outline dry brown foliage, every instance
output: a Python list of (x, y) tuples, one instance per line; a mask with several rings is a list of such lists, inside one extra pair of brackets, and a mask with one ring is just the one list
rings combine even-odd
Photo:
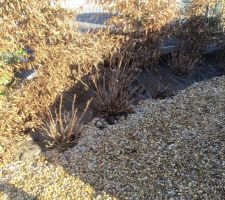
[(205, 49), (207, 45), (211, 43), (219, 30), (219, 25), (221, 22), (221, 18), (220, 13), (214, 12), (215, 4), (218, 1), (214, 0), (209, 0), (205, 1), (201, 0), (193, 0), (190, 4), (185, 13), (185, 19), (180, 22), (175, 28), (176, 34), (175, 32), (175, 36), (179, 39), (184, 39), (182, 40), (186, 43), (183, 45), (186, 49), (187, 48), (193, 49), (193, 51), (201, 51)]
[(129, 94), (129, 87), (134, 79), (138, 69), (136, 63), (132, 58), (128, 59), (128, 56), (124, 56), (120, 54), (116, 55), (112, 55), (109, 60), (106, 61), (97, 68), (93, 74), (90, 82), (87, 86), (87, 88), (91, 94), (95, 108), (98, 114), (102, 116), (107, 118), (111, 116), (117, 116), (123, 113), (130, 113), (131, 109), (132, 94)]
[(108, 22), (110, 26), (119, 34), (127, 36), (126, 41), (122, 49), (127, 52), (129, 51), (133, 57), (138, 57), (140, 65), (149, 65), (158, 61), (159, 55), (160, 55), (159, 46), (163, 39), (170, 34), (167, 30), (164, 30), (166, 26), (174, 20), (176, 15), (176, 0), (170, 0), (167, 1), (163, 0), (155, 0), (153, 1), (149, 0), (143, 1), (129, 0), (125, 1), (115, 0), (98, 0), (93, 2), (99, 3), (108, 10), (116, 15)]
[(58, 149), (65, 150), (77, 143), (78, 139), (79, 139), (80, 133), (81, 121), (90, 104), (90, 100), (87, 104), (86, 107), (80, 116), (78, 116), (78, 110), (79, 109), (75, 108), (76, 95), (74, 95), (73, 103), (72, 104), (71, 113), (65, 112), (67, 113), (62, 113), (62, 107), (63, 103), (62, 100), (62, 96), (61, 94), (59, 105), (57, 111), (56, 109), (53, 115), (49, 108), (47, 108), (47, 110), (48, 122), (43, 125), (42, 128), (47, 139), (48, 147), (57, 147)]
[(215, 5), (217, 1), (215, 0), (193, 0), (190, 4), (182, 14), (182, 19), (178, 20), (178, 21), (173, 28), (173, 33), (175, 38), (177, 38), (180, 42), (179, 46), (177, 47), (177, 51), (172, 54), (172, 58), (170, 63), (177, 73), (182, 74), (186, 74), (194, 69), (198, 66), (200, 60), (208, 45), (209, 45), (219, 40), (220, 34), (219, 26), (221, 22), (221, 16), (219, 13), (213, 12)]
[(218, 45), (220, 50), (218, 52), (219, 61), (222, 68), (225, 69), (225, 2), (223, 1), (224, 2), (221, 8), (221, 23), (220, 25), (222, 30), (222, 34), (219, 34), (219, 40)]
[(200, 64), (201, 57), (197, 52), (191, 53), (185, 53), (187, 52), (180, 50), (182, 51), (174, 52), (172, 53), (170, 62), (169, 64), (175, 72), (176, 74), (180, 75), (184, 75), (189, 73), (196, 68), (196, 65), (197, 67), (199, 63)]
[(220, 48), (217, 53), (217, 56), (219, 60), (219, 63), (222, 69), (225, 70), (225, 31), (222, 36), (221, 34), (221, 41), (219, 45), (219, 49)]
[(8, 93), (1, 105), (0, 120), (0, 133), (4, 135), (10, 135), (13, 133), (20, 134), (27, 130), (35, 129), (42, 124), (42, 119), (45, 114), (45, 108), (53, 104), (57, 96), (74, 85), (79, 77), (88, 72), (92, 66), (100, 62), (104, 59), (104, 55), (110, 53), (116, 44), (117, 39), (109, 36), (103, 33), (96, 35), (83, 35), (77, 32), (73, 24), (74, 17), (74, 13), (56, 6), (54, 7), (50, 6), (50, 1), (46, 0), (23, 0), (19, 1), (15, 0), (10, 1), (4, 0), (0, 2), (0, 13), (2, 17), (0, 24), (3, 31), (0, 32), (0, 42), (1, 52), (10, 52), (21, 48), (28, 47), (35, 51), (35, 58), (32, 62), (26, 63), (20, 63), (8, 66), (12, 72), (23, 69), (37, 69), (37, 78), (24, 86), (23, 89), (15, 90), (9, 87)]
[[(76, 31), (73, 22), (75, 13), (61, 8), (57, 6), (50, 6), (50, 0), (9, 0), (2, 0), (0, 3), (1, 26), (0, 37), (0, 43), (1, 53), (10, 52), (27, 47), (35, 51), (35, 59), (31, 62), (5, 66), (4, 70), (8, 73), (12, 74), (17, 71), (23, 69), (37, 69), (37, 78), (24, 86), (23, 89), (16, 90), (12, 88), (8, 88), (7, 96), (5, 96), (3, 102), (0, 102), (0, 135), (9, 135), (13, 133), (19, 134), (31, 129), (40, 127), (43, 119), (46, 115), (45, 111), (46, 107), (50, 107), (61, 93), (68, 90), (84, 75), (92, 71), (93, 66), (98, 67), (104, 65), (104, 61), (108, 59), (110, 54), (121, 53), (126, 56), (124, 61), (130, 57), (134, 60), (140, 61), (135, 64), (135, 68), (157, 62), (159, 55), (159, 45), (164, 38), (174, 35), (174, 32), (166, 28), (176, 17), (176, 11), (175, 0), (167, 0), (141, 1), (129, 0), (125, 1), (103, 0), (97, 2), (107, 6), (107, 9), (117, 14), (108, 24), (116, 30), (112, 32), (97, 31), (95, 34), (90, 33), (82, 34)], [(111, 99), (111, 103), (99, 103), (99, 109), (105, 112), (111, 113), (115, 111), (115, 108), (107, 105), (116, 105), (116, 110), (120, 112), (126, 108), (129, 103), (125, 95), (127, 86), (130, 80), (126, 80), (125, 88), (119, 89), (121, 82), (118, 84), (109, 78), (106, 83), (114, 84), (114, 97), (107, 96), (108, 88), (97, 87), (93, 95), (98, 97), (100, 102), (104, 99)], [(200, 42), (202, 36), (207, 37), (202, 32), (206, 25), (200, 20), (196, 22), (192, 20), (186, 20), (194, 23), (185, 25), (193, 27), (185, 29), (178, 27), (177, 36), (183, 38), (187, 37), (181, 32), (192, 29), (186, 34), (192, 38), (197, 38)], [(134, 66), (123, 62), (122, 68), (118, 67), (120, 62), (112, 64), (107, 73), (112, 73), (112, 75), (120, 80), (128, 75), (121, 69), (128, 68), (132, 71)], [(186, 17), (190, 19), (197, 16), (203, 16), (200, 11), (203, 7), (203, 1), (195, 0), (197, 2)], [(116, 65), (118, 68), (115, 72), (112, 70)], [(98, 75), (96, 80), (102, 80), (104, 76), (101, 79)], [(119, 94), (120, 89), (124, 92)]]
[(117, 1), (111, 0), (97, 0), (96, 3), (104, 5), (102, 6), (113, 13), (118, 14), (111, 20), (110, 25), (118, 29), (124, 33), (129, 33), (133, 32), (136, 34), (146, 34), (155, 32), (160, 31), (163, 26), (167, 25), (167, 23), (174, 19), (175, 15), (175, 0), (169, 0), (167, 1), (163, 0), (147, 1), (149, 0), (143, 1), (129, 0), (125, 1), (115, 0)]
[(200, 16), (204, 16), (206, 15), (206, 11), (207, 9), (210, 10), (210, 9), (215, 7), (215, 6), (218, 2), (218, 0), (192, 0), (190, 3), (190, 4), (185, 11), (185, 16), (187, 17)]

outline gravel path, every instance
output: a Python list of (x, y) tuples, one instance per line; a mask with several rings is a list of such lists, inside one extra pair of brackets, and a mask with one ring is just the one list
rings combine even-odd
[(100, 130), (93, 126), (93, 122), (83, 128), (82, 138), (77, 146), (64, 153), (59, 153), (55, 151), (46, 152), (39, 159), (20, 162), (13, 162), (0, 169), (0, 199), (45, 199), (57, 199), (61, 200), (74, 199), (140, 199), (147, 200), (168, 199), (172, 200), (181, 199), (189, 200), (196, 199), (222, 200), (225, 196), (225, 99), (225, 76), (207, 81), (195, 84), (180, 93), (171, 99), (152, 101), (144, 101), (136, 108), (136, 113), (128, 116), (127, 120), (121, 119), (118, 124)]

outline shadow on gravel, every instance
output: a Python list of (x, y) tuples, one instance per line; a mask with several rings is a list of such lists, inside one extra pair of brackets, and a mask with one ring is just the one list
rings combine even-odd
[(11, 200), (16, 199), (33, 200), (37, 200), (37, 197), (34, 197), (30, 195), (24, 191), (18, 188), (17, 188), (11, 184), (5, 182), (1, 182), (0, 180), (0, 193), (3, 193), (5, 198), (3, 199), (13, 199)]

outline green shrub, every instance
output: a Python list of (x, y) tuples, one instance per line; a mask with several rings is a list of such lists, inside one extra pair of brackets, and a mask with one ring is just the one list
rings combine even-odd
[(1, 61), (6, 64), (16, 64), (21, 62), (25, 59), (29, 57), (28, 56), (27, 52), (23, 49), (22, 48), (14, 52), (12, 52), (2, 53), (0, 56)]

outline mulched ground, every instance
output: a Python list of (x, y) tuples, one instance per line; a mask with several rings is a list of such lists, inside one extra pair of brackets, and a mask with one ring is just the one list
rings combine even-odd
[(136, 113), (131, 115), (126, 119), (121, 118), (118, 123), (101, 130), (95, 127), (93, 122), (83, 127), (82, 138), (77, 146), (64, 153), (60, 153), (55, 150), (43, 153), (39, 158), (32, 160), (12, 162), (0, 168), (0, 198), (5, 199), (9, 198), (14, 199), (112, 199), (143, 199), (147, 200), (166, 199), (204, 199), (223, 200), (225, 195), (225, 76), (204, 82), (197, 83), (182, 91), (172, 98), (161, 100), (148, 100), (141, 102), (139, 106), (135, 107)]

